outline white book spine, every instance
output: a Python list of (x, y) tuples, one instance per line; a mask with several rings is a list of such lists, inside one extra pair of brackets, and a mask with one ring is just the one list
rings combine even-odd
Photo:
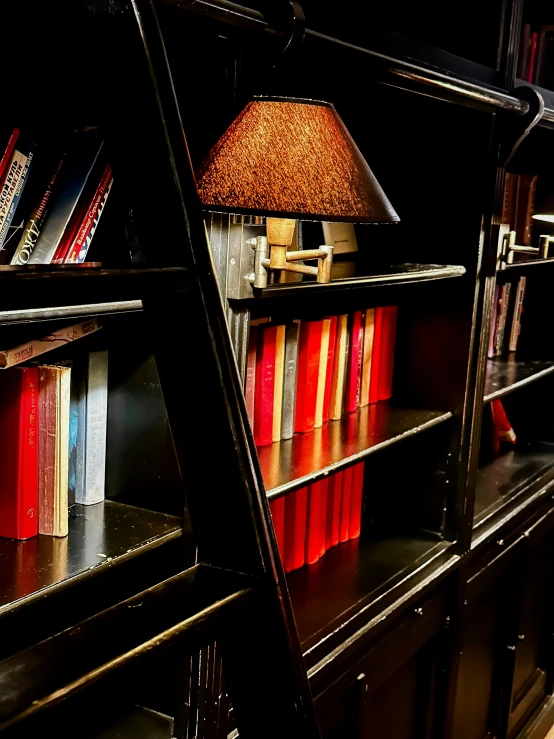
[(105, 500), (105, 475), (106, 453), (107, 417), (108, 383), (108, 351), (97, 351), (89, 354), (86, 412), (85, 469), (85, 483), (84, 490), (76, 491), (76, 502), (86, 505), (92, 505)]

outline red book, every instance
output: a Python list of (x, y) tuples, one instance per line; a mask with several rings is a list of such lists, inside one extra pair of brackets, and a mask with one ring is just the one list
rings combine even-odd
[(372, 358), (370, 376), (369, 399), (369, 404), (376, 403), (379, 399), (379, 370), (381, 362), (380, 358), (381, 350), (381, 340), (383, 320), (385, 308), (381, 307), (375, 308), (374, 332)]
[(277, 326), (269, 326), (262, 329), (256, 355), (255, 401), (254, 410), (254, 437), (256, 445), (260, 446), (272, 444), (273, 407), (274, 403), (274, 380)]
[(305, 564), (305, 550), (307, 507), (308, 488), (304, 487), (285, 496), (284, 566), (285, 572), (289, 572), (302, 566)]
[(531, 45), (529, 55), (529, 65), (527, 75), (527, 82), (532, 83), (533, 79), (535, 64), (537, 50), (538, 34), (537, 32), (532, 32), (531, 37)]
[(329, 316), (331, 321), (329, 333), (328, 362), (327, 362), (325, 388), (323, 407), (323, 423), (329, 422), (329, 414), (331, 390), (332, 378), (336, 340), (338, 316)]
[(347, 369), (346, 391), (345, 400), (345, 412), (354, 412), (359, 405), (361, 382), (362, 354), (363, 344), (363, 312), (358, 310), (352, 314), (350, 330)]
[(37, 514), (38, 498), (38, 367), (14, 367), (0, 376), (0, 417), (3, 429), (2, 438), (0, 468), (0, 536), (18, 539), (26, 539), (38, 534), (38, 518)]
[(93, 194), (92, 199), (85, 203), (86, 209), (81, 219), (78, 230), (74, 236), (64, 257), (64, 263), (76, 263), (85, 260), (79, 256), (85, 245), (86, 240), (95, 219), (97, 219), (113, 180), (112, 169), (109, 163), (105, 167), (100, 180)]
[(0, 184), (2, 183), (8, 166), (11, 160), (20, 132), (18, 128), (14, 128), (11, 133), (8, 142), (0, 160)]
[(322, 320), (317, 321), (301, 321), (297, 366), (297, 383), (294, 431), (302, 433), (312, 431), (315, 426), (315, 416), (320, 358), (320, 353), (322, 330)]
[(343, 481), (340, 513), (339, 534), (339, 542), (346, 542), (349, 538), (350, 514), (353, 479), (353, 467), (350, 467), (343, 471)]
[(364, 464), (363, 462), (353, 466), (353, 471), (352, 488), (350, 510), (349, 533), (349, 539), (353, 539), (360, 536), (361, 528), (362, 506), (363, 498)]
[(247, 414), (252, 428), (254, 428), (255, 389), (256, 367), (256, 358), (258, 339), (258, 328), (251, 325), (249, 333), (249, 340), (247, 356), (247, 360), (245, 384), (245, 398)]
[(327, 549), (326, 542), (327, 505), (329, 481), (329, 477), (327, 477), (316, 483), (320, 488), (320, 530), (319, 534), (320, 552), (320, 556), (324, 555)]
[(274, 529), (281, 559), (283, 560), (284, 556), (285, 515), (285, 497), (282, 496), (276, 499), (272, 500), (269, 503), (272, 516)]
[(305, 553), (305, 561), (308, 565), (313, 564), (320, 558), (321, 514), (321, 490), (318, 482), (308, 486), (307, 511)]
[(341, 471), (330, 476), (328, 485), (326, 526), (325, 543), (326, 549), (339, 544), (339, 532), (342, 495), (343, 479), (344, 473)]
[(388, 306), (383, 309), (384, 311), (382, 321), (380, 342), (379, 365), (377, 387), (379, 401), (388, 400), (392, 394), (392, 384), (394, 364), (394, 354), (396, 338), (396, 334), (397, 316), (398, 310), (396, 306)]
[(80, 201), (77, 205), (71, 218), (65, 229), (63, 234), (51, 260), (51, 264), (62, 264), (79, 229), (88, 207), (88, 203)]
[(491, 401), (491, 408), (493, 424), (498, 437), (499, 442), (505, 443), (511, 445), (515, 445), (517, 440), (515, 432), (508, 418), (501, 400), (499, 399), (495, 399)]

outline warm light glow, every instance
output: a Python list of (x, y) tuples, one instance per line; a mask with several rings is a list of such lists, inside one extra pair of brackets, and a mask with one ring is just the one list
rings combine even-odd
[(534, 214), (533, 213), (532, 218), (536, 220), (545, 222), (554, 223), (554, 214)]

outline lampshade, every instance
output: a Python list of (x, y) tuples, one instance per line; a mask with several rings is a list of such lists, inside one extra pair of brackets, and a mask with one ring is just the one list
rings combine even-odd
[(392, 223), (400, 220), (333, 106), (325, 102), (303, 99), (260, 97), (249, 103), (233, 122), (209, 153), (197, 172), (197, 188), (201, 203), (207, 210), (304, 219), (366, 223)]
[(554, 196), (550, 196), (543, 205), (537, 212), (532, 215), (532, 218), (536, 220), (545, 222), (554, 223)]

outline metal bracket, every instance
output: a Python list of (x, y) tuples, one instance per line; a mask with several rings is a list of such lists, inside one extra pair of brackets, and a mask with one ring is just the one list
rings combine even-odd
[(505, 123), (500, 142), (500, 166), (506, 166), (514, 155), (522, 142), (541, 119), (543, 114), (545, 105), (541, 94), (532, 87), (524, 86), (518, 86), (511, 93), (521, 100), (528, 103), (527, 112), (519, 116), (509, 113), (499, 112), (498, 116), (503, 116)]

